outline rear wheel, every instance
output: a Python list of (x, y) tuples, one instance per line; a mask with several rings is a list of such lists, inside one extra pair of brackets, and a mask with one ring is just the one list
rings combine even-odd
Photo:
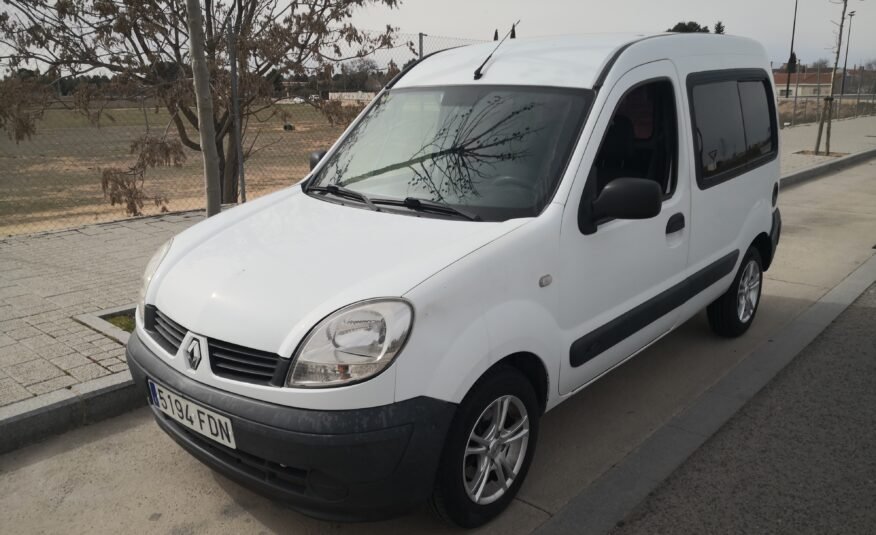
[(432, 499), (433, 508), (443, 518), (462, 527), (471, 528), (482, 525), (501, 513), (515, 496), (526, 475), (534, 453), (540, 417), (540, 407), (531, 384), (522, 373), (512, 367), (502, 367), (477, 383), (460, 405), (447, 437)]
[(761, 295), (763, 273), (762, 268), (762, 260), (758, 250), (752, 247), (747, 252), (731, 287), (707, 308), (708, 320), (713, 331), (722, 336), (729, 337), (737, 337), (745, 333), (752, 323), (757, 311)]

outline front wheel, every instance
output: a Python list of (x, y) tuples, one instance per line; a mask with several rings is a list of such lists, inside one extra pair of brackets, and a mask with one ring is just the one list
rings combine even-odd
[(761, 257), (756, 248), (752, 247), (747, 252), (742, 261), (738, 272), (731, 286), (728, 291), (707, 307), (708, 320), (713, 331), (722, 336), (729, 337), (738, 337), (745, 333), (753, 321), (759, 305), (761, 294), (763, 274)]
[(465, 528), (477, 527), (494, 518), (506, 508), (518, 491), (526, 475), (535, 450), (540, 417), (540, 408), (532, 386), (523, 374), (514, 368), (502, 367), (484, 378), (472, 389), (460, 405), (447, 437), (432, 499), (433, 507), (442, 518)]

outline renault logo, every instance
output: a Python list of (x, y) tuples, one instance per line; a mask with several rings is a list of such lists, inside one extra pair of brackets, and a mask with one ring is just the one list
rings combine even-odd
[(186, 359), (189, 366), (193, 370), (197, 369), (202, 357), (200, 340), (197, 338), (192, 338), (186, 350)]

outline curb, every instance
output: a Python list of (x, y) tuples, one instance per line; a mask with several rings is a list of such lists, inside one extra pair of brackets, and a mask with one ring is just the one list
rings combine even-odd
[(790, 323), (761, 345), (684, 410), (660, 427), (636, 449), (590, 484), (536, 530), (537, 534), (555, 534), (606, 533), (610, 531), (655, 490), (697, 450), (759, 392), (861, 295), (876, 281), (876, 255), (874, 255)]
[[(141, 395), (134, 386), (130, 373), (126, 371), (98, 378), (63, 389), (20, 401), (0, 408), (0, 455), (50, 436), (121, 414), (144, 404)], [(136, 305), (127, 305), (73, 317), (79, 322), (100, 333), (125, 345), (130, 337), (128, 333), (103, 320), (99, 316), (132, 309)]]
[(872, 159), (876, 158), (876, 149), (869, 150), (857, 153), (813, 166), (781, 177), (780, 181), (781, 187), (788, 187), (798, 185), (831, 174), (838, 172), (849, 167), (854, 166)]
[[(0, 454), (5, 453), (51, 436), (118, 415), (145, 404), (144, 398), (135, 389), (128, 371), (96, 379), (64, 389), (14, 403), (0, 408)], [(876, 157), (876, 148), (820, 164), (785, 176), (780, 179), (782, 187), (795, 186), (845, 169)], [(83, 315), (74, 319), (106, 335), (105, 327), (99, 328), (94, 325), (92, 315)], [(196, 211), (178, 213), (188, 217)], [(596, 514), (593, 519), (602, 518), (603, 514)], [(109, 336), (121, 341), (122, 336)], [(40, 234), (62, 231), (47, 231)]]
[(145, 397), (135, 386), (129, 372), (125, 371), (100, 378), (8, 405), (0, 408), (0, 454), (5, 453), (53, 435), (86, 425), (124, 413), (145, 404)]

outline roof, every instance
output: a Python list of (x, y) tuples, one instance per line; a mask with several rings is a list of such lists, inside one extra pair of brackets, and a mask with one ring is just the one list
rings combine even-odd
[[(515, 39), (505, 41), (494, 54), (483, 70), (482, 84), (515, 85), (539, 85), (563, 87), (592, 88), (597, 82), (605, 66), (612, 62), (617, 52), (625, 47), (642, 57), (641, 63), (671, 56), (739, 53), (763, 56), (763, 48), (756, 42), (745, 38), (708, 34), (598, 34)], [(458, 85), (474, 83), (473, 73), (497, 46), (496, 41), (451, 49), (428, 57), (401, 78), (395, 87)]]
[[(816, 85), (820, 84), (825, 85), (830, 85), (832, 73), (828, 72), (816, 73), (818, 72), (809, 72), (805, 73), (794, 73), (790, 75), (791, 86), (797, 84), (798, 78), (801, 85)], [(777, 86), (781, 86), (787, 83), (789, 74), (785, 72), (774, 73), (774, 81)], [(839, 78), (840, 73), (837, 73)]]

